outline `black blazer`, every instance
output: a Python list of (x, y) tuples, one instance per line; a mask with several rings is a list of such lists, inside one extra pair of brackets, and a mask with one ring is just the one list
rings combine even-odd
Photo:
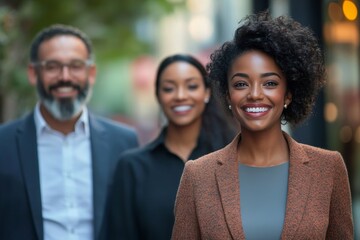
[[(0, 126), (0, 239), (13, 240), (18, 240), (22, 239), (31, 240), (43, 240), (43, 234), (42, 211), (39, 175), (36, 130), (33, 112), (23, 118), (4, 124)], [(89, 121), (91, 148), (93, 171), (93, 193), (94, 215), (94, 233), (95, 239), (98, 239), (101, 225), (103, 219), (106, 197), (118, 157), (125, 150), (138, 146), (138, 140), (135, 131), (130, 128), (112, 121), (89, 114)]]

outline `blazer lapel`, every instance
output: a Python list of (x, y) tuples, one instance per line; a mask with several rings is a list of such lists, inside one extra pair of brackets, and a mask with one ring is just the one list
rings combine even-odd
[(307, 155), (296, 141), (286, 134), (284, 134), (289, 146), (290, 152), (290, 160), (288, 189), (288, 193), (286, 210), (285, 221), (282, 234), (282, 239), (292, 239), (294, 236), (303, 216), (310, 189), (312, 178), (309, 167), (307, 165), (308, 160)]
[(228, 225), (233, 239), (245, 239), (244, 233), (242, 229), (242, 224), (240, 210), (240, 195), (238, 175), (238, 168), (236, 152), (238, 140), (240, 135), (238, 135), (230, 144), (221, 151), (218, 162), (220, 164), (216, 170), (216, 179), (224, 212), (225, 218)]
[(36, 130), (33, 113), (27, 116), (24, 120), (23, 125), (20, 125), (17, 132), (16, 138), (19, 155), (20, 163), (22, 167), (22, 171), (24, 179), (24, 184), (25, 184), (34, 223), (38, 239), (43, 239), (42, 209), (41, 200), (39, 170), (38, 162)]
[(105, 130), (103, 126), (95, 119), (95, 117), (89, 114), (91, 148), (92, 154), (93, 176), (93, 196), (94, 218), (94, 226), (95, 240), (99, 236), (101, 224), (103, 219), (106, 201), (108, 185), (108, 180), (109, 170), (110, 164), (107, 162), (111, 160), (109, 145), (110, 139), (107, 139), (107, 135)]

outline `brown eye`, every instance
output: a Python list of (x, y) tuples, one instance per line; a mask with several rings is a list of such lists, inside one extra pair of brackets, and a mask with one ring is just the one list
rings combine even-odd
[(166, 93), (169, 93), (173, 91), (173, 88), (171, 87), (162, 87), (162, 91)]
[(237, 89), (241, 89), (246, 87), (248, 85), (244, 82), (240, 82), (242, 81), (238, 82), (237, 82), (233, 84), (233, 87)]
[(72, 70), (81, 70), (85, 68), (86, 67), (86, 63), (82, 61), (74, 61), (70, 63), (69, 66)]
[(278, 86), (278, 83), (275, 81), (269, 81), (265, 83), (264, 86), (270, 87), (274, 87)]
[(195, 90), (199, 88), (199, 85), (197, 84), (192, 84), (188, 86), (188, 89), (191, 90)]
[(44, 69), (47, 71), (57, 71), (61, 69), (62, 68), (62, 64), (58, 62), (54, 61), (48, 61), (50, 62), (46, 62), (44, 65)]

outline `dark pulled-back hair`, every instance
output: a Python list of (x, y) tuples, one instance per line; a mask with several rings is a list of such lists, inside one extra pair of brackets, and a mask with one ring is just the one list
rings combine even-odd
[(211, 61), (207, 66), (211, 82), (222, 100), (223, 104), (228, 105), (227, 99), (228, 95), (228, 71), (235, 58), (250, 50), (258, 50), (267, 54), (272, 57), (283, 73), (286, 78), (287, 84), (287, 89), (292, 95), (292, 100), (288, 108), (283, 111), (282, 119), (294, 125), (304, 120), (311, 112), (318, 92), (325, 82), (325, 70), (323, 56), (317, 39), (312, 31), (308, 28), (303, 26), (288, 16), (281, 16), (273, 19), (267, 11), (256, 14), (249, 15), (240, 22), (240, 26), (236, 30), (233, 40), (226, 42), (210, 56)]
[(30, 60), (31, 62), (35, 62), (39, 60), (39, 56), (38, 55), (40, 46), (43, 42), (55, 37), (62, 35), (68, 35), (73, 36), (78, 38), (84, 43), (86, 47), (88, 52), (89, 58), (93, 58), (92, 47), (92, 43), (89, 37), (83, 32), (77, 28), (76, 28), (72, 26), (60, 24), (54, 24), (44, 29), (37, 34), (33, 40), (30, 47)]
[[(204, 111), (202, 115), (202, 127), (203, 131), (207, 136), (206, 138), (207, 142), (202, 144), (208, 144), (210, 148), (214, 149), (218, 149), (231, 141), (235, 134), (236, 130), (235, 123), (228, 117), (220, 106), (219, 101), (211, 91), (209, 101), (206, 105)], [(163, 59), (159, 65), (157, 70), (155, 84), (155, 93), (158, 100), (159, 95), (160, 81), (161, 75), (166, 68), (171, 64), (177, 62), (185, 62), (195, 67), (201, 74), (204, 84), (206, 88), (210, 89), (210, 84), (207, 72), (204, 66), (194, 57), (190, 55), (186, 54), (174, 54), (176, 55), (171, 55)]]

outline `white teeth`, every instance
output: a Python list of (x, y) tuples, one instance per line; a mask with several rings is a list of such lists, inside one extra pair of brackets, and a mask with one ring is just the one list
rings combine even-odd
[(174, 107), (174, 111), (179, 112), (187, 111), (191, 109), (191, 106), (187, 105), (181, 105), (183, 106), (178, 106)]
[(59, 87), (55, 90), (61, 93), (67, 93), (73, 91), (73, 87)]
[(244, 109), (247, 111), (245, 112), (252, 112), (256, 113), (260, 112), (264, 112), (268, 110), (268, 108), (262, 107), (252, 107)]

